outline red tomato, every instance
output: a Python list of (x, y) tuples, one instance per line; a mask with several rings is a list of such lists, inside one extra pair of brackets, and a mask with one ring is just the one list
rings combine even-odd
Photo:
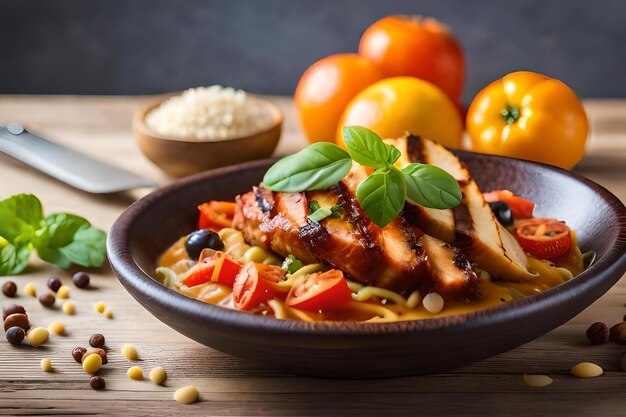
[(217, 231), (227, 227), (232, 227), (232, 221), (234, 216), (235, 204), (236, 203), (224, 201), (210, 201), (198, 206), (200, 213), (198, 224), (198, 229), (209, 229), (213, 231)]
[(229, 257), (222, 252), (218, 252), (214, 255), (203, 259), (191, 268), (182, 282), (189, 287), (196, 286), (210, 281), (233, 286), (235, 278), (243, 266)]
[(284, 275), (284, 270), (277, 266), (249, 262), (241, 270), (235, 279), (233, 287), (233, 299), (235, 308), (242, 310), (250, 310), (276, 297), (278, 294), (273, 284), (277, 283)]
[(549, 259), (559, 257), (566, 254), (570, 250), (572, 243), (570, 228), (564, 223), (555, 219), (543, 218), (535, 218), (522, 221), (517, 223), (516, 234), (517, 239), (524, 250), (539, 259)]
[(486, 202), (492, 202), (501, 201), (507, 204), (511, 210), (513, 217), (517, 219), (529, 219), (533, 217), (533, 212), (535, 205), (535, 203), (531, 201), (515, 195), (510, 190), (498, 190), (483, 194)]
[(286, 304), (291, 307), (299, 309), (312, 311), (327, 310), (335, 310), (343, 307), (352, 300), (351, 292), (343, 275), (342, 271), (333, 269), (323, 273), (309, 275), (299, 280), (294, 284), (287, 297)]

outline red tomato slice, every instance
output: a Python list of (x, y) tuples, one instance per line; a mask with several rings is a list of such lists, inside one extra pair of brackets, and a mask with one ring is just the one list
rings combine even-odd
[(213, 256), (207, 257), (203, 259), (195, 265), (187, 272), (187, 276), (182, 281), (186, 286), (191, 287), (211, 281), (232, 286), (238, 273), (243, 266), (229, 257), (222, 252), (216, 252)]
[(234, 215), (235, 207), (235, 203), (226, 201), (210, 201), (198, 206), (200, 213), (198, 224), (198, 229), (209, 229), (213, 231), (218, 231), (227, 227), (232, 227), (232, 222)]
[(528, 219), (533, 217), (533, 211), (536, 203), (526, 199), (515, 195), (510, 190), (498, 190), (482, 194), (487, 202), (492, 202), (501, 201), (507, 204), (511, 210), (513, 217), (517, 219)]
[(241, 269), (235, 280), (233, 287), (233, 299), (235, 308), (242, 310), (250, 310), (276, 297), (278, 293), (274, 286), (285, 274), (281, 267), (250, 262)]
[(524, 250), (539, 259), (548, 259), (560, 257), (565, 254), (570, 250), (572, 243), (570, 228), (564, 223), (555, 219), (543, 218), (535, 218), (518, 222), (516, 226), (516, 238)]
[(308, 311), (331, 310), (340, 309), (352, 300), (351, 291), (348, 286), (342, 271), (334, 269), (322, 273), (309, 275), (299, 280), (294, 284), (287, 297), (286, 304), (291, 307)]

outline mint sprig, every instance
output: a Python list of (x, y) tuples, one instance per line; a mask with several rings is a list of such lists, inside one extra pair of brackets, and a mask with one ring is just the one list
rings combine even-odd
[(35, 250), (41, 259), (54, 264), (62, 268), (67, 268), (73, 264), (89, 267), (98, 267), (103, 264), (105, 257), (105, 247), (106, 233), (93, 226), (85, 218), (67, 213), (56, 213), (44, 217), (43, 209), (40, 200), (32, 194), (19, 194), (4, 200), (0, 201), (0, 275), (12, 275), (21, 273), (27, 266), (31, 252)]
[[(347, 152), (332, 143), (315, 143), (297, 153), (279, 160), (267, 172), (263, 181), (273, 191), (296, 192), (325, 189), (337, 184), (350, 170), (352, 161), (376, 169), (358, 186), (356, 194), (357, 199), (370, 220), (379, 226), (384, 227), (400, 214), (407, 198), (414, 203), (426, 207), (438, 209), (450, 209), (460, 204), (462, 197), (459, 185), (453, 177), (442, 169), (432, 165), (413, 163), (400, 170), (393, 165), (401, 157), (401, 152), (394, 146), (384, 143), (378, 135), (367, 128), (356, 126), (345, 126), (342, 130)], [(309, 217), (322, 219), (332, 214), (331, 208), (317, 208)]]

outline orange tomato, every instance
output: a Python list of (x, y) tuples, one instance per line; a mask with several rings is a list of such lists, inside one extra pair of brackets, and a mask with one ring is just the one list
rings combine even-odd
[(485, 87), (474, 99), (468, 110), (466, 125), (473, 151), (520, 158), (547, 163), (569, 169), (582, 159), (589, 130), (587, 117), (583, 105), (572, 90), (560, 81), (537, 73), (521, 71), (509, 74)]
[(463, 129), (462, 122), (455, 105), (438, 87), (426, 81), (411, 77), (394, 77), (377, 82), (361, 92), (350, 102), (341, 118), (336, 134), (336, 141), (339, 146), (345, 147), (342, 132), (343, 126), (356, 125), (366, 127), (378, 134), (382, 138), (398, 138), (407, 132), (433, 140), (447, 147), (457, 148), (461, 146), (461, 142)]
[(359, 54), (375, 62), (383, 71), (386, 77), (410, 76), (426, 80), (441, 88), (454, 103), (459, 103), (463, 87), (465, 71), (465, 59), (461, 45), (453, 35), (448, 27), (435, 19), (418, 16), (388, 16), (376, 22), (367, 29), (362, 36), (359, 47)]
[(322, 59), (313, 64), (302, 76), (297, 86), (294, 97), (302, 128), (309, 142), (328, 141), (333, 141), (340, 117), (349, 101), (364, 88), (383, 78), (382, 72), (371, 61), (356, 54), (337, 54)]

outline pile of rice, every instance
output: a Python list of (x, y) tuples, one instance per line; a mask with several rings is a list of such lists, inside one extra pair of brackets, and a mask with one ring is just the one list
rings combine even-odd
[(201, 87), (185, 90), (182, 95), (172, 97), (147, 114), (145, 122), (150, 129), (160, 135), (184, 139), (193, 139), (201, 141), (220, 140), (251, 134), (270, 127), (271, 121), (271, 115), (259, 102), (250, 98), (244, 91), (218, 85), (207, 87)]

